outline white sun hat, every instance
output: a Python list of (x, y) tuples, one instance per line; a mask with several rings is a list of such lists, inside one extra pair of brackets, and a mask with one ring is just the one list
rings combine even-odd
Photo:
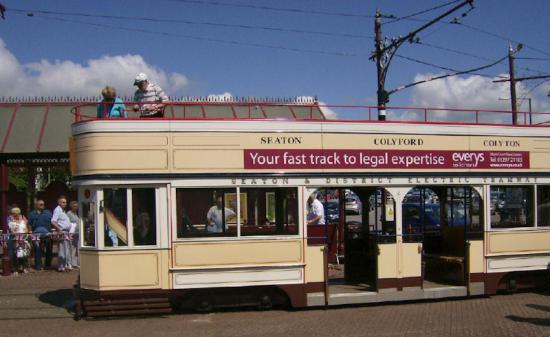
[(141, 82), (148, 80), (148, 78), (146, 74), (144, 73), (139, 73), (135, 78), (134, 85), (136, 85)]

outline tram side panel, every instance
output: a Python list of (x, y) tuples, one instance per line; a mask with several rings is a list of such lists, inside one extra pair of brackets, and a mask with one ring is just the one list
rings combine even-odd
[(515, 287), (516, 277), (546, 271), (550, 265), (550, 231), (546, 230), (508, 230), (506, 231), (491, 231), (486, 233), (486, 261), (487, 265), (486, 284), (486, 294), (493, 294), (504, 287)]
[(80, 254), (81, 261), (80, 284), (82, 288), (100, 291), (120, 290), (163, 289), (167, 290), (170, 286), (168, 277), (169, 254), (168, 250), (149, 250), (141, 251), (137, 250), (129, 251), (90, 251), (82, 250)]

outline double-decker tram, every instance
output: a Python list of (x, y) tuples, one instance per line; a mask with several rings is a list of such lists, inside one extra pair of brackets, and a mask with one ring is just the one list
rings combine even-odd
[(72, 127), (72, 167), (79, 194), (83, 219), (79, 295), (82, 312), (90, 316), (164, 312), (179, 308), (192, 308), (204, 311), (223, 306), (254, 305), (263, 308), (286, 304), (296, 308), (303, 307), (490, 295), (501, 289), (514, 289), (544, 281), (550, 260), (550, 135), (548, 127), (481, 123), (391, 122), (326, 120), (319, 104), (206, 103), (190, 102), (167, 104), (164, 118), (86, 119), (86, 105), (76, 108), (78, 120)]

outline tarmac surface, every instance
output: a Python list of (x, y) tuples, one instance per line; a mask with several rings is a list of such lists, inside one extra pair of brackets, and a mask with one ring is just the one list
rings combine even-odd
[(161, 316), (74, 321), (72, 315), (66, 308), (72, 305), (72, 286), (78, 277), (78, 272), (59, 273), (49, 271), (0, 278), (0, 336), (76, 336), (80, 337), (95, 336), (168, 336), (313, 336), (372, 336), (395, 337), (446, 336), (477, 336), (490, 337), (495, 336), (550, 337), (550, 292), (531, 292), (450, 301), (422, 302), (323, 309), (258, 311), (250, 309), (238, 309), (207, 314), (197, 314), (183, 313)]

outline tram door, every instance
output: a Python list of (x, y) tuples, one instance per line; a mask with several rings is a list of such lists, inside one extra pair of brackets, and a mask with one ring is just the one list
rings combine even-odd
[(422, 269), (423, 287), (428, 288), (440, 285), (466, 285), (468, 279), (469, 263), (469, 241), (477, 235), (483, 233), (481, 222), (482, 218), (481, 197), (472, 187), (423, 186), (412, 189), (405, 197), (403, 204), (403, 236), (410, 242), (417, 241), (422, 243)]
[[(366, 289), (373, 291), (377, 289), (379, 271), (380, 259), (384, 260), (385, 248), (386, 244), (395, 244), (395, 202), (391, 195), (383, 188), (357, 188), (352, 190), (355, 195), (361, 200), (361, 207), (360, 216), (355, 219), (348, 217), (345, 226), (346, 281), (362, 284)], [(349, 204), (349, 200), (347, 200), (346, 213), (350, 213), (347, 207)]]
[(394, 250), (395, 240), (395, 202), (392, 196), (384, 188), (368, 187), (358, 188), (326, 188), (306, 191), (309, 197), (308, 204), (312, 197), (323, 203), (325, 219), (325, 224), (311, 224), (307, 225), (308, 244), (327, 244), (328, 277), (330, 285), (352, 285), (354, 290), (367, 291), (373, 291), (377, 289), (380, 259), (389, 261), (386, 251)]

